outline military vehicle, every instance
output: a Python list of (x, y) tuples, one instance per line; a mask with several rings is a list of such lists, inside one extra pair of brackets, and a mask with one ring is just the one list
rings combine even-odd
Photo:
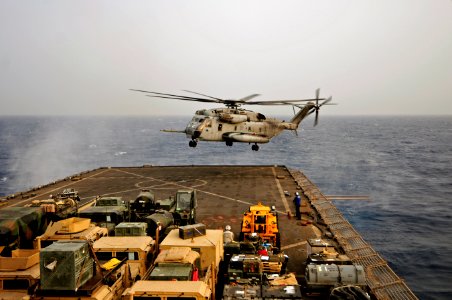
[(200, 276), (206, 273), (208, 268), (213, 263), (217, 273), (221, 260), (222, 262), (224, 256), (223, 235), (223, 230), (207, 229), (205, 235), (195, 237), (188, 239), (181, 239), (179, 233), (179, 229), (173, 229), (160, 244), (159, 248), (163, 250), (175, 247), (190, 247), (191, 249), (199, 252), (201, 256), (200, 269)]
[(152, 214), (146, 217), (145, 220), (147, 224), (147, 234), (155, 239), (157, 231), (159, 229), (159, 237), (161, 240), (168, 234), (169, 230), (174, 229), (174, 216), (171, 212), (161, 209), (163, 210), (157, 210)]
[(156, 204), (154, 192), (148, 189), (142, 189), (136, 199), (130, 202), (131, 220), (136, 221), (141, 221), (147, 216), (153, 213), (156, 208)]
[[(320, 109), (323, 105), (330, 104), (332, 97), (327, 99), (319, 97), (319, 89), (316, 90), (316, 98), (312, 99), (288, 100), (258, 101), (248, 101), (260, 94), (253, 94), (237, 100), (226, 99), (222, 99), (205, 95), (190, 91), (186, 91), (203, 97), (193, 97), (148, 91), (132, 89), (134, 91), (142, 92), (147, 94), (147, 96), (168, 99), (214, 103), (223, 103), (227, 108), (204, 109), (196, 111), (195, 115), (184, 130), (163, 130), (169, 132), (184, 133), (190, 139), (189, 146), (193, 148), (197, 146), (198, 141), (216, 141), (225, 142), (227, 146), (232, 146), (234, 142), (248, 143), (252, 144), (252, 151), (259, 151), (258, 143), (267, 143), (274, 137), (278, 135), (284, 130), (290, 130), (296, 132), (301, 121), (309, 115), (315, 112), (315, 120), (314, 127), (318, 122), (318, 114)], [(289, 122), (283, 121), (273, 118), (267, 118), (262, 114), (257, 112), (241, 109), (240, 105), (289, 105), (293, 107), (295, 114), (295, 107), (301, 108)], [(305, 104), (300, 104), (304, 102), (308, 102)]]
[(192, 189), (181, 189), (176, 192), (176, 205), (174, 213), (175, 224), (182, 226), (189, 224), (196, 224), (196, 214), (197, 202), (196, 191)]
[(108, 235), (108, 230), (91, 223), (91, 220), (86, 218), (81, 218), (73, 217), (55, 222), (51, 222), (44, 233), (36, 238), (34, 242), (34, 248), (39, 249), (46, 247), (56, 241), (63, 240), (85, 240), (89, 242), (93, 242), (102, 237)]
[(94, 206), (101, 207), (120, 207), (124, 209), (124, 211), (128, 211), (128, 204), (121, 198), (123, 197), (99, 197), (95, 199), (95, 201)]
[(155, 260), (154, 265), (150, 273), (143, 279), (150, 280), (188, 281), (197, 281), (199, 276), (198, 271), (200, 267), (200, 254), (188, 247), (174, 247), (161, 251)]
[[(305, 275), (307, 260), (317, 251), (323, 251), (325, 241), (328, 245), (328, 252), (333, 252), (332, 246), (340, 256), (331, 261), (329, 253), (324, 260), (312, 256), (310, 263), (317, 265), (340, 264), (339, 258), (344, 254), (356, 265), (361, 265), (365, 273), (366, 287), (362, 289), (374, 299), (418, 299), (403, 280), (393, 271), (388, 264), (364, 239), (353, 227), (331, 201), (302, 172), (282, 166), (269, 165), (247, 166), (146, 166), (137, 167), (101, 168), (84, 173), (82, 176), (90, 180), (70, 181), (70, 186), (84, 192), (83, 199), (96, 194), (114, 193), (127, 198), (145, 181), (149, 179), (168, 189), (196, 188), (198, 193), (197, 221), (206, 225), (206, 235), (185, 239), (180, 239), (178, 229), (170, 232), (171, 242), (165, 237), (162, 247), (187, 246), (201, 254), (200, 264), (206, 266), (210, 259), (216, 267), (217, 257), (224, 257), (214, 249), (223, 249), (222, 230), (226, 224), (231, 225), (231, 231), (238, 236), (242, 228), (240, 215), (260, 199), (266, 199), (266, 205), (278, 207), (278, 230), (281, 234), (281, 251), (291, 257), (286, 266), (287, 272), (295, 272), (297, 283), (307, 286)], [(168, 298), (180, 296), (197, 299), (221, 299), (222, 288), (216, 289), (214, 297), (211, 285), (204, 283), (203, 278), (213, 278), (207, 275), (203, 277), (200, 270), (200, 281), (159, 281), (139, 280), (125, 293), (125, 297), (140, 299), (155, 297), (164, 300)], [(234, 286), (227, 284), (224, 290), (224, 299), (246, 299), (252, 297), (266, 299), (309, 299), (317, 296), (327, 298), (332, 286), (312, 286), (312, 292), (308, 289), (303, 288), (301, 298), (287, 274), (277, 276), (263, 276), (262, 281), (283, 282), (284, 286), (266, 284), (254, 286), (238, 284)], [(48, 291), (32, 293), (31, 298), (43, 299), (50, 297), (90, 299), (111, 298), (120, 297), (120, 293), (115, 287), (117, 275), (121, 286), (129, 286), (133, 281), (128, 277), (127, 264), (123, 263), (116, 274), (97, 270), (97, 262), (94, 277), (76, 291)], [(299, 191), (305, 204), (307, 223), (286, 217), (287, 212), (293, 211), (290, 194)], [(58, 181), (17, 195), (34, 193), (45, 196), (68, 185), (68, 181)], [(32, 200), (9, 197), (7, 205), (23, 205)], [(341, 292), (337, 287), (330, 293), (350, 293), (351, 287), (347, 283)], [(218, 230), (218, 239), (209, 232), (212, 230)], [(331, 268), (331, 273), (326, 277), (334, 277), (335, 269)], [(310, 239), (323, 239), (323, 241), (310, 243)], [(243, 250), (239, 244), (237, 256)], [(108, 278), (107, 274), (111, 274), (115, 278)], [(217, 282), (221, 281), (222, 276), (218, 276)], [(220, 242), (221, 248), (216, 246)]]
[(12, 251), (12, 255), (9, 257), (0, 256), (0, 299), (5, 300), (12, 300), (21, 299), (29, 294), (29, 292), (38, 286), (39, 279), (39, 250), (31, 249), (17, 249)]
[(114, 258), (118, 259), (120, 261), (125, 260), (132, 283), (133, 282), (141, 279), (150, 267), (156, 255), (156, 245), (154, 240), (148, 236), (111, 236), (107, 237), (103, 237), (93, 243), (92, 249), (101, 263), (105, 263)]
[(29, 204), (25, 206), (32, 207), (42, 207), (46, 214), (49, 221), (56, 221), (68, 218), (76, 215), (78, 211), (78, 203), (75, 199), (69, 198), (60, 199), (56, 198), (39, 200), (34, 200)]
[(29, 299), (53, 300), (70, 299), (88, 300), (115, 299), (119, 299), (125, 288), (124, 284), (128, 279), (128, 274), (124, 263), (120, 262), (112, 268), (108, 270), (102, 269), (95, 256), (90, 245), (87, 241), (58, 241), (45, 248), (41, 249), (40, 254), (40, 283), (37, 289), (31, 292)]
[(135, 283), (130, 289), (125, 292), (124, 299), (131, 300), (165, 300), (176, 299), (203, 300), (211, 300), (216, 299), (212, 293), (212, 291), (204, 281), (157, 281), (143, 280)]
[[(206, 230), (206, 234), (188, 239), (182, 239), (179, 235), (179, 229), (173, 229), (160, 244), (159, 248), (163, 254), (156, 260), (154, 266), (142, 280), (135, 283), (130, 290), (126, 291), (125, 296), (128, 299), (172, 299), (172, 297), (178, 297), (194, 299), (215, 299), (215, 287), (218, 281), (217, 276), (218, 270), (223, 257), (223, 239), (222, 230)], [(169, 262), (169, 260), (178, 261), (174, 264)]]
[(128, 204), (120, 197), (100, 197), (95, 200), (94, 204), (95, 205), (79, 211), (79, 217), (92, 219), (90, 220), (98, 225), (98, 226), (103, 227), (108, 229), (109, 235), (114, 235), (114, 230), (116, 225), (129, 219), (129, 213)]
[(40, 207), (6, 207), (0, 210), (0, 246), (5, 246), (0, 255), (11, 256), (11, 251), (16, 248), (31, 249), (33, 248), (33, 242), (34, 238), (43, 233), (47, 226), (47, 219), (44, 210)]
[(61, 193), (57, 194), (55, 198), (60, 199), (66, 199), (70, 198), (75, 200), (79, 202), (80, 200), (80, 198), (77, 191), (73, 188), (65, 188)]

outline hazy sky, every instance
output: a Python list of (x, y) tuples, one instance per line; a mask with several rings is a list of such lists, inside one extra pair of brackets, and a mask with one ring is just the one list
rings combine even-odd
[[(262, 94), (257, 100), (288, 99), (313, 97), (316, 88), (320, 86), (322, 96), (331, 96), (340, 105), (321, 108), (323, 113), (336, 115), (353, 114), (452, 114), (452, 0), (344, 1), (189, 1), (60, 1), (14, 1), (1, 0), (0, 8), (0, 115), (53, 115), (81, 114), (100, 115), (146, 115), (191, 114), (197, 109), (215, 107), (207, 104), (149, 98), (128, 88), (174, 93), (187, 89), (222, 98), (239, 98), (255, 93)], [(292, 114), (291, 107), (275, 108), (249, 106), (245, 108), (278, 114)]]

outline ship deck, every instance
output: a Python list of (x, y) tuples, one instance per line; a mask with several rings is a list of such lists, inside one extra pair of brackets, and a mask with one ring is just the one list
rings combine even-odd
[[(279, 214), (279, 228), (281, 232), (281, 248), (290, 257), (287, 270), (302, 276), (305, 267), (307, 238), (321, 237), (325, 230), (331, 232), (342, 250), (356, 263), (363, 265), (366, 271), (368, 285), (377, 299), (417, 299), (402, 280), (394, 273), (388, 265), (354, 229), (338, 210), (304, 174), (296, 170), (291, 170), (283, 166), (145, 166), (141, 167), (122, 167), (102, 168), (77, 174), (58, 181), (10, 196), (3, 206), (22, 206), (35, 199), (47, 199), (52, 194), (60, 193), (64, 188), (73, 188), (78, 191), (82, 203), (90, 202), (97, 196), (121, 196), (127, 200), (134, 200), (142, 189), (152, 189), (157, 199), (165, 199), (174, 195), (179, 188), (196, 188), (198, 201), (197, 222), (205, 224), (208, 229), (221, 229), (230, 224), (237, 238), (240, 231), (242, 214), (251, 206), (260, 202), (264, 205), (275, 206)], [(304, 205), (302, 206), (303, 220), (296, 220), (292, 200), (296, 191), (301, 192)]]

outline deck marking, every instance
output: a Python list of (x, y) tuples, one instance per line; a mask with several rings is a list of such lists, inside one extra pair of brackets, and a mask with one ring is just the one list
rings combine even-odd
[(281, 250), (285, 250), (296, 247), (304, 245), (308, 242), (307, 241), (303, 241), (301, 242), (295, 243), (281, 247)]
[[(253, 203), (237, 199), (206, 191), (201, 190), (199, 189), (195, 189), (198, 191), (207, 194), (215, 196), (222, 198), (240, 203), (249, 205), (253, 205)], [(186, 186), (178, 183), (176, 182), (167, 181), (155, 178), (149, 177), (144, 176), (139, 174), (136, 174), (122, 170), (118, 170), (116, 171), (127, 173), (138, 176), (138, 177), (149, 178), (155, 180), (160, 181), (163, 183), (172, 184), (180, 187), (187, 188), (191, 188), (190, 186)]]
[(75, 184), (89, 178), (103, 173), (109, 170), (110, 169), (107, 169), (98, 173), (93, 174), (87, 177), (82, 177), (82, 179), (75, 181), (72, 182), (68, 184), (51, 190), (43, 194), (37, 195), (33, 197), (28, 198), (8, 206), (8, 207), (12, 207), (17, 206), (25, 202), (29, 202), (29, 201), (37, 198), (43, 195), (52, 193), (53, 192)]
[(274, 167), (272, 167), (272, 170), (276, 183), (278, 189), (285, 209), (285, 213), (286, 212), (290, 211), (290, 209), (286, 198), (284, 192), (278, 179), (276, 175), (276, 172)]

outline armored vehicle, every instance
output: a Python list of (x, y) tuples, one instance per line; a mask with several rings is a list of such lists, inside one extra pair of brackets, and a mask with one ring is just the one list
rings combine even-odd
[(36, 238), (34, 242), (35, 248), (40, 249), (45, 247), (51, 244), (56, 241), (61, 240), (84, 240), (92, 242), (104, 236), (108, 236), (108, 229), (100, 227), (92, 223), (90, 219), (84, 218), (79, 218), (73, 217), (55, 222), (51, 222), (44, 233)]

